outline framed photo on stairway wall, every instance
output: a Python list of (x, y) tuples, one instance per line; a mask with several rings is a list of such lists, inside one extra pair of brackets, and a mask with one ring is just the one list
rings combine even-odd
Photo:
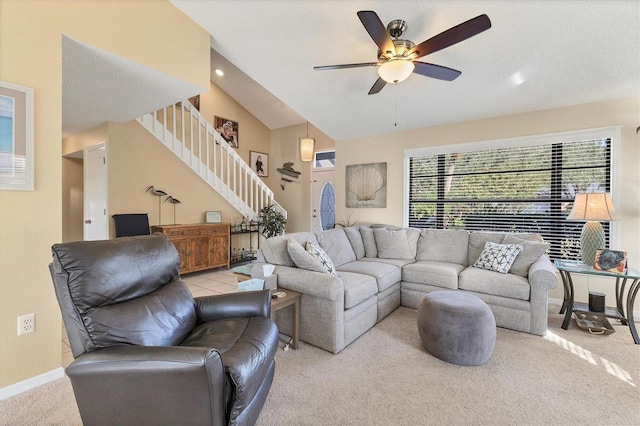
[(239, 147), (238, 126), (239, 128), (238, 122), (233, 121), (222, 117), (214, 116), (214, 122), (215, 130), (220, 133), (224, 140), (232, 147), (237, 149)]
[(252, 169), (258, 176), (263, 177), (268, 177), (269, 165), (269, 158), (268, 154), (254, 151), (250, 151), (250, 165)]

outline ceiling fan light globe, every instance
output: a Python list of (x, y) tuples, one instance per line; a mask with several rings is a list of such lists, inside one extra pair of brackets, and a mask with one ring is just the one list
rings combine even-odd
[(383, 63), (378, 69), (378, 73), (381, 78), (388, 83), (397, 84), (405, 80), (413, 73), (415, 66), (411, 61), (399, 59), (397, 60), (393, 60)]

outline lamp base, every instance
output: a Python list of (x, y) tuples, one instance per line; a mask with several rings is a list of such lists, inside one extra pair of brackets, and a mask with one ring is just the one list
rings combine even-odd
[(581, 252), (582, 262), (587, 265), (593, 265), (595, 261), (596, 250), (605, 249), (605, 236), (604, 231), (600, 223), (596, 221), (587, 221), (582, 230), (580, 239), (581, 247)]

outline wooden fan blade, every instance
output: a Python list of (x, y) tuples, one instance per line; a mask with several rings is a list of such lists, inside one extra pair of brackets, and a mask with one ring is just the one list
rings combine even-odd
[(342, 69), (353, 68), (362, 67), (375, 66), (379, 65), (378, 63), (374, 62), (370, 63), (362, 63), (346, 64), (336, 65), (318, 66), (314, 67), (314, 70), (321, 70)]
[(422, 75), (442, 80), (451, 81), (455, 79), (461, 75), (461, 71), (438, 65), (424, 62), (414, 61), (415, 68), (413, 72)]
[(368, 93), (368, 95), (376, 94), (381, 91), (384, 86), (386, 85), (386, 80), (385, 82), (382, 78), (378, 78), (378, 79), (371, 88)]
[(416, 59), (458, 43), (478, 34), (492, 27), (491, 22), (487, 15), (483, 14), (460, 24), (445, 31), (419, 44), (409, 51), (409, 55), (413, 53), (418, 54), (413, 58)]
[(396, 54), (395, 47), (385, 27), (377, 15), (375, 11), (358, 11), (357, 14), (363, 25), (373, 40), (379, 48), (381, 52), (391, 52), (393, 56)]

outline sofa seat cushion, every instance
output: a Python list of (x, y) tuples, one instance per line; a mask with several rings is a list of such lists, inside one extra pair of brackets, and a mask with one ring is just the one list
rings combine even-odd
[(377, 283), (375, 278), (368, 275), (349, 272), (344, 272), (340, 271), (338, 276), (342, 279), (344, 288), (344, 308), (349, 309), (355, 306), (371, 297), (376, 295), (378, 291)]
[(430, 261), (418, 261), (403, 267), (402, 276), (403, 281), (425, 284), (450, 289), (458, 289), (460, 273), (465, 269), (465, 266), (453, 263)]
[(387, 263), (363, 261), (356, 261), (341, 265), (338, 269), (339, 272), (352, 272), (371, 276), (375, 278), (377, 282), (377, 291), (383, 291), (401, 280), (401, 269), (398, 267)]
[(408, 264), (415, 262), (412, 258), (411, 260), (405, 259), (388, 259), (378, 258), (364, 257), (358, 260), (361, 261), (366, 262), (383, 263), (398, 266), (396, 267), (401, 268)]
[(503, 274), (473, 267), (468, 267), (460, 273), (459, 282), (459, 288), (467, 291), (471, 291), (522, 300), (529, 300), (530, 296), (530, 286), (526, 278), (512, 274)]

